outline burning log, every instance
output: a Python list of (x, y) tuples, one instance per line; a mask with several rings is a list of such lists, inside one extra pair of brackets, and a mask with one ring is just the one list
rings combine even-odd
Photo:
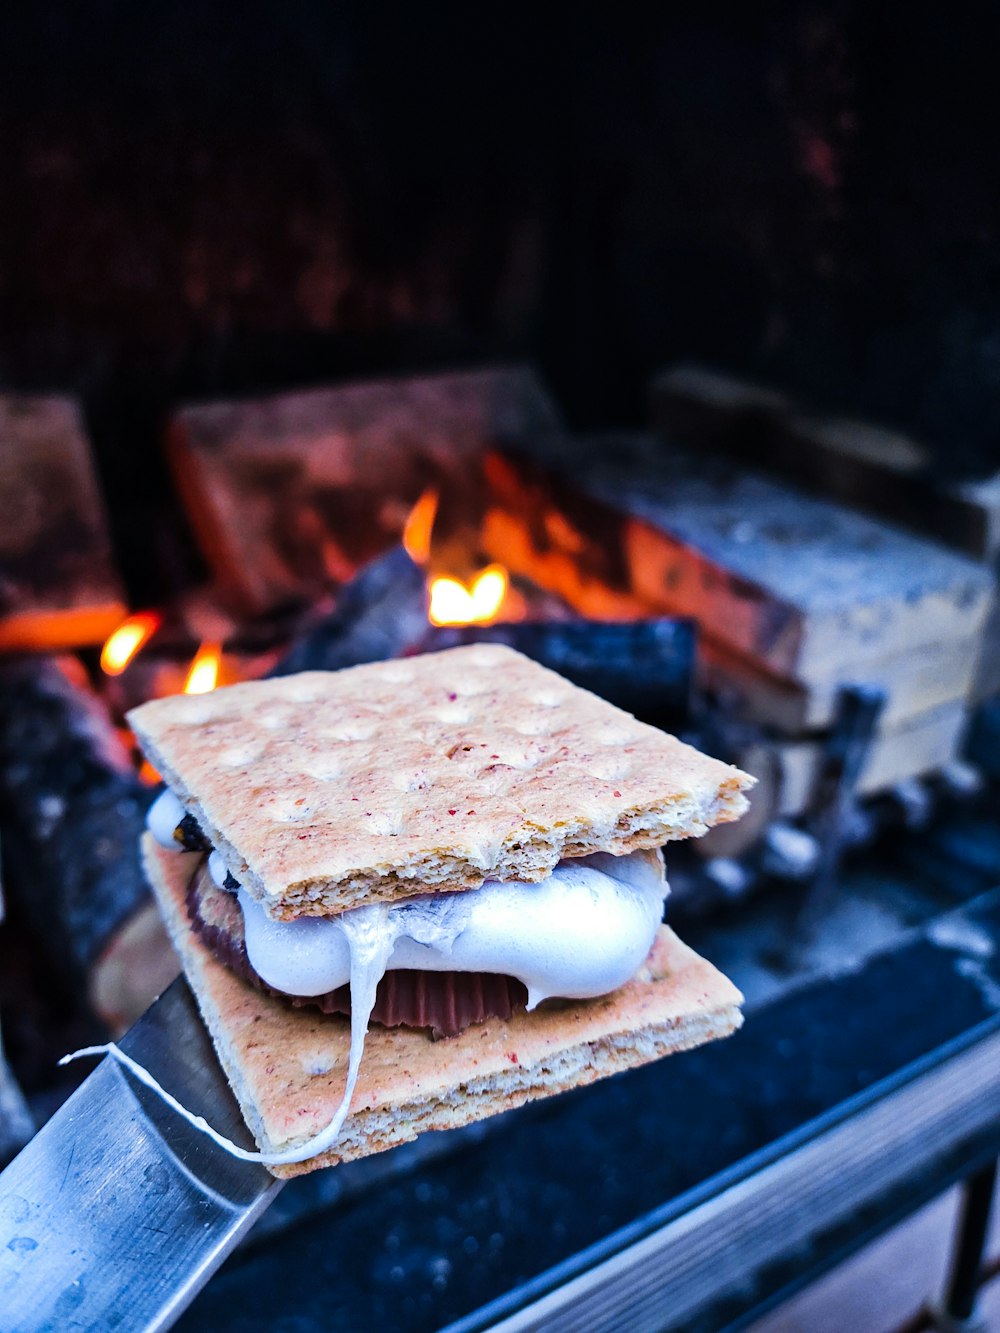
[(424, 573), (400, 546), (371, 562), (342, 592), (336, 610), (320, 624), (299, 638), (269, 674), (286, 675), (305, 670), (334, 670), (403, 655), (419, 645), (427, 631), (427, 599)]
[(152, 791), (140, 781), (105, 711), (79, 675), (72, 679), (72, 665), (43, 657), (14, 658), (0, 666), (0, 809), (7, 892), (55, 964), (88, 987), (97, 1008), (113, 1026), (120, 1026), (141, 1011), (176, 972), (175, 960), (163, 933), (157, 930), (139, 859), (139, 838)]
[(398, 541), (411, 508), (430, 483), (443, 485), (489, 443), (511, 441), (560, 430), (559, 414), (533, 373), (525, 369), (508, 368), (349, 385), (257, 400), (191, 406), (178, 413), (169, 430), (168, 447), (175, 476), (203, 552), (219, 584), (243, 611), (257, 612), (309, 598), (352, 577), (364, 563)]
[(0, 399), (0, 635), (0, 651), (49, 650), (99, 643), (125, 614), (121, 587), (113, 563), (105, 513), (79, 411), (72, 400), (4, 394)]

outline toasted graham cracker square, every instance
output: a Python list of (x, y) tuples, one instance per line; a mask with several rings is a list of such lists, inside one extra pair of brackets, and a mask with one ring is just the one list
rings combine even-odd
[[(507, 1022), (492, 1019), (444, 1041), (432, 1042), (423, 1031), (370, 1028), (352, 1107), (335, 1150), (301, 1163), (268, 1168), (277, 1176), (293, 1176), (388, 1149), (430, 1130), (449, 1130), (733, 1033), (742, 1023), (740, 992), (720, 972), (681, 942), (669, 928), (662, 926), (647, 962), (633, 981), (607, 997), (517, 1014)], [(349, 1020), (290, 1006), (256, 992), (215, 960), (192, 932), (186, 916), (185, 892), (197, 858), (161, 849), (148, 834), (142, 843), (146, 870), (218, 1054), (248, 1124), (262, 1151), (282, 1151), (305, 1141), (331, 1121), (343, 1094), (350, 1048)]]
[(753, 778), (636, 719), (504, 646), (482, 644), (330, 673), (318, 672), (242, 684), (199, 696), (177, 696), (145, 703), (128, 716), (150, 760), (196, 817), (234, 875), (278, 919), (338, 913), (364, 902), (391, 901), (425, 891), (479, 886), (487, 878), (540, 881), (562, 858), (603, 851), (619, 854), (694, 835), (742, 814)]

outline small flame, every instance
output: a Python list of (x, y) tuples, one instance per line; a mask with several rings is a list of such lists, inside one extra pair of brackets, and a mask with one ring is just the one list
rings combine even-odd
[(190, 666), (182, 691), (187, 694), (198, 694), (210, 692), (217, 687), (221, 662), (221, 645), (215, 642), (203, 642), (199, 648)]
[(468, 586), (451, 577), (439, 577), (431, 580), (429, 615), (430, 622), (438, 626), (480, 623), (488, 623), (496, 617), (506, 598), (509, 583), (507, 572), (502, 565), (491, 565), (478, 573)]
[(416, 564), (423, 565), (429, 561), (431, 546), (431, 537), (438, 505), (438, 493), (434, 488), (428, 488), (422, 494), (409, 514), (403, 529), (402, 542), (405, 550)]
[(143, 612), (129, 617), (110, 634), (103, 646), (100, 657), (101, 668), (107, 675), (116, 676), (122, 673), (147, 641), (162, 623), (162, 617), (154, 612)]

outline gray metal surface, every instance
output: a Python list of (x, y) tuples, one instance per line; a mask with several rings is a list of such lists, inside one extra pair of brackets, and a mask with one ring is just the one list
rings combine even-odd
[[(239, 1163), (164, 1107), (157, 1097), (132, 1081), (106, 1058), (0, 1176), (0, 1328), (6, 1333), (61, 1333), (65, 1330), (161, 1330), (169, 1327), (282, 1186), (259, 1165)], [(238, 1142), (253, 1146), (185, 983), (179, 979), (147, 1012), (120, 1044), (188, 1106)]]
[(449, 1326), (445, 1333), (527, 1333), (541, 1329), (548, 1333), (657, 1333), (686, 1328), (728, 1297), (737, 1303), (753, 1291), (761, 1273), (785, 1261), (803, 1268), (815, 1244), (840, 1229), (862, 1232), (865, 1209), (970, 1144), (980, 1142), (995, 1153), (1000, 1142), (1000, 1031), (995, 1024), (977, 1041), (918, 1074), (881, 1097), (695, 1206), (680, 1211), (658, 1225), (655, 1217), (602, 1246), (487, 1307)]

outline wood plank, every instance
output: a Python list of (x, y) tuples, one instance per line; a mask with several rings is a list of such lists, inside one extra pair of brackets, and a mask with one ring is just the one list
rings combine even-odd
[(122, 587), (114, 564), (106, 515), (79, 407), (69, 398), (0, 394), (0, 592), (0, 651), (58, 650), (101, 642), (126, 614)]

